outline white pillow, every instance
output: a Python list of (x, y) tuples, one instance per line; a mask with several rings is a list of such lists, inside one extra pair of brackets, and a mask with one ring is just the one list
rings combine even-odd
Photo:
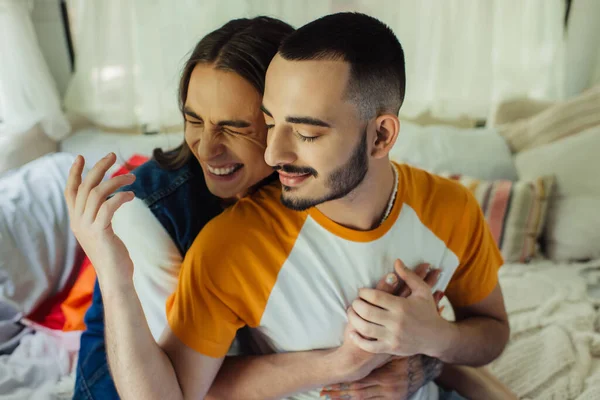
[(57, 151), (58, 145), (55, 141), (46, 135), (39, 124), (36, 124), (25, 132), (11, 133), (4, 131), (0, 133), (0, 174), (6, 171), (17, 168), (46, 154)]
[(63, 194), (69, 169), (74, 159), (72, 155), (55, 153), (36, 160), (16, 170), (10, 171), (0, 176), (0, 302), (11, 304), (26, 316), (48, 297), (64, 288), (72, 272), (80, 248), (70, 229), (67, 209)]
[(401, 121), (399, 136), (390, 154), (392, 160), (409, 164), (436, 173), (445, 172), (464, 175), (485, 180), (495, 180), (502, 179), (516, 181), (518, 176), (510, 150), (505, 141), (494, 128), (486, 128), (464, 129), (441, 125), (429, 126), (420, 126), (405, 121)]
[(516, 163), (520, 178), (528, 179), (542, 175), (555, 175), (556, 179), (555, 191), (549, 198), (547, 223), (543, 236), (543, 243), (548, 256), (555, 260), (579, 260), (600, 257), (600, 157), (600, 126), (596, 126), (573, 136), (517, 154)]

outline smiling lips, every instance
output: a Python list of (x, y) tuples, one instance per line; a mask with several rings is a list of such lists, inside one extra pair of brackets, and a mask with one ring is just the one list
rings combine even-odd
[(301, 174), (297, 174), (284, 172), (280, 170), (278, 172), (280, 180), (283, 186), (293, 187), (298, 186), (311, 176), (311, 173)]
[(220, 179), (227, 179), (233, 177), (236, 172), (240, 170), (243, 166), (243, 164), (231, 164), (218, 166), (213, 166), (206, 164), (207, 169), (210, 174), (215, 178)]

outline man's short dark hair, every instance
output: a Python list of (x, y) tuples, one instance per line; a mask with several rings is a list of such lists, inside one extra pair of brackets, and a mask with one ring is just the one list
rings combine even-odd
[(316, 20), (298, 29), (284, 40), (279, 49), (279, 53), (284, 59), (292, 61), (315, 60), (342, 60), (349, 63), (351, 70), (346, 94), (357, 106), (362, 119), (369, 119), (384, 112), (397, 114), (403, 102), (406, 82), (404, 53), (401, 44), (391, 29), (379, 20), (364, 14), (347, 12), (329, 15)]

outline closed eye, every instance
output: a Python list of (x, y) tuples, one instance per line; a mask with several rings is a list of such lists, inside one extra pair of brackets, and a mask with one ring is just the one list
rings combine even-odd
[(205, 123), (201, 120), (195, 120), (193, 121), (186, 119), (187, 124), (188, 123), (196, 126), (202, 125)]
[(306, 142), (312, 142), (316, 140), (319, 136), (306, 136), (299, 133), (298, 131), (294, 130), (294, 133), (301, 141)]

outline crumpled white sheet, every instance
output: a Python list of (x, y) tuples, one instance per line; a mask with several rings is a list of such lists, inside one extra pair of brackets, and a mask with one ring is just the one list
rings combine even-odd
[(69, 282), (81, 250), (70, 228), (66, 202), (63, 195), (69, 170), (75, 157), (69, 154), (57, 153), (43, 157), (16, 170), (0, 175), (0, 302), (8, 302), (15, 306), (23, 315), (27, 315), (49, 297), (61, 291)]
[[(27, 329), (31, 332), (23, 337), (19, 345), (12, 354), (0, 356), (0, 400), (21, 400), (25, 399), (46, 400), (60, 400), (69, 398), (72, 393), (72, 385), (66, 393), (60, 393), (60, 381), (71, 374), (75, 366), (81, 332), (68, 332), (54, 331), (32, 324)], [(37, 329), (34, 333), (31, 328)]]

